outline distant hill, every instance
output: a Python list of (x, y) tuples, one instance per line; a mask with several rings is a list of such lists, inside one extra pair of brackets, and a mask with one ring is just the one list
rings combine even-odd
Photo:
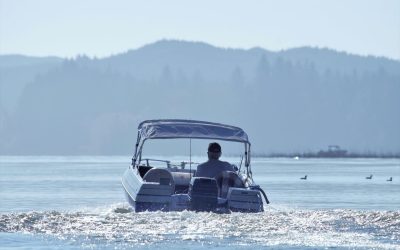
[(37, 76), (47, 73), (49, 70), (59, 66), (64, 59), (55, 57), (31, 57), (19, 55), (0, 55), (0, 105), (3, 105), (5, 110), (13, 112), (18, 104), (17, 104), (21, 94), (26, 85), (34, 81)]
[(0, 68), (8, 68), (26, 66), (48, 65), (60, 63), (64, 59), (57, 57), (35, 57), (19, 55), (0, 55)]
[(218, 48), (208, 44), (199, 42), (194, 42), (162, 40), (162, 41), (147, 45), (137, 50), (131, 50), (125, 53), (116, 55), (96, 61), (96, 67), (107, 68), (117, 70), (118, 72), (130, 74), (142, 80), (151, 80), (154, 74), (161, 74), (167, 66), (173, 73), (178, 74), (184, 72), (188, 78), (201, 72), (206, 80), (226, 80), (226, 75), (230, 75), (236, 67), (240, 68), (243, 75), (246, 79), (254, 76), (256, 66), (263, 56), (271, 63), (281, 60), (289, 62), (294, 66), (297, 64), (310, 64), (321, 73), (329, 72), (341, 74), (361, 74), (366, 71), (375, 71), (379, 69), (385, 69), (389, 74), (400, 75), (399, 62), (384, 58), (358, 56), (332, 50), (307, 47), (293, 49), (277, 52), (273, 52), (259, 48), (255, 48), (247, 50), (239, 49), (228, 49)]
[(242, 127), (249, 132), (253, 145), (253, 150), (258, 153), (283, 153), (317, 151), (331, 144), (340, 145), (352, 152), (400, 153), (400, 62), (384, 58), (356, 56), (332, 50), (306, 47), (274, 52), (259, 48), (246, 50), (218, 48), (205, 43), (168, 40), (163, 40), (138, 49), (104, 58), (90, 58), (83, 56), (70, 60), (53, 57), (41, 58), (18, 56), (0, 56), (0, 122), (0, 154), (130, 154), (132, 149), (138, 121), (152, 118), (184, 118), (224, 122)]
[(367, 71), (375, 71), (378, 69), (387, 71), (387, 73), (395, 75), (400, 75), (399, 65), (399, 61), (388, 59), (383, 57), (367, 56), (360, 56), (343, 52), (338, 52), (334, 50), (325, 48), (320, 48), (303, 47), (291, 49), (281, 52), (283, 57), (293, 62), (300, 61), (306, 61), (313, 62), (315, 66), (319, 69), (320, 73), (323, 73), (328, 70), (334, 72), (350, 74), (361, 74)]

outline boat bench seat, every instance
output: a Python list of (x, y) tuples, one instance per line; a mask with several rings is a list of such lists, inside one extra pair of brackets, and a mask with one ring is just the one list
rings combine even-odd
[(175, 183), (175, 185), (180, 186), (189, 186), (191, 179), (192, 176), (193, 178), (193, 174), (186, 172), (171, 172), (172, 175)]
[(174, 186), (175, 184), (174, 179), (172, 175), (168, 170), (164, 169), (157, 168), (153, 168), (149, 170), (148, 171), (145, 175), (144, 174), (143, 181), (148, 182), (154, 182), (158, 183), (162, 185), (169, 185)]
[(172, 175), (167, 169), (152, 168), (144, 175), (143, 179), (144, 183), (142, 186), (141, 194), (156, 195), (172, 195), (174, 192), (175, 187), (175, 183)]

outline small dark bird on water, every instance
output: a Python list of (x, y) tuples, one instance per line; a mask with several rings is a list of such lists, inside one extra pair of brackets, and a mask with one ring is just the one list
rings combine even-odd
[(304, 175), (306, 176), (299, 178), (302, 180), (307, 180), (307, 175)]
[(392, 177), (391, 177), (386, 181), (392, 181)]
[(372, 179), (373, 175), (372, 174), (368, 177), (365, 178), (367, 179)]

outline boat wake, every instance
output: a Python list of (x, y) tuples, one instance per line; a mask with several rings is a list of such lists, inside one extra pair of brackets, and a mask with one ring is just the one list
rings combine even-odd
[(400, 211), (366, 211), (344, 210), (297, 210), (281, 207), (268, 206), (263, 213), (249, 214), (238, 213), (224, 214), (185, 211), (181, 212), (150, 212), (134, 213), (126, 204), (114, 204), (113, 206), (69, 212), (52, 211), (36, 212), (25, 212), (0, 214), (0, 233), (20, 233), (38, 235), (69, 241), (73, 244), (97, 246), (95, 244), (114, 246), (121, 248), (141, 245), (146, 248), (177, 246), (185, 246), (189, 248), (208, 245), (215, 248), (261, 248), (267, 246), (272, 246), (276, 248), (325, 248), (329, 247), (342, 248), (357, 248), (400, 249)]

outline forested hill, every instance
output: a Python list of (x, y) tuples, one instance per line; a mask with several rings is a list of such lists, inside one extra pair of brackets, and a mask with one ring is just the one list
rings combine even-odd
[(334, 143), (353, 152), (396, 153), (400, 151), (400, 62), (384, 58), (356, 56), (332, 50), (306, 47), (277, 52), (256, 48), (247, 50), (218, 48), (204, 43), (163, 40), (135, 50), (101, 59), (81, 56), (71, 60), (53, 57), (37, 58), (12, 55), (0, 56), (0, 154), (130, 154), (135, 138), (137, 125), (141, 120), (156, 118), (175, 118), (196, 119), (227, 123), (242, 127), (249, 133), (255, 152), (263, 153), (316, 151)]

